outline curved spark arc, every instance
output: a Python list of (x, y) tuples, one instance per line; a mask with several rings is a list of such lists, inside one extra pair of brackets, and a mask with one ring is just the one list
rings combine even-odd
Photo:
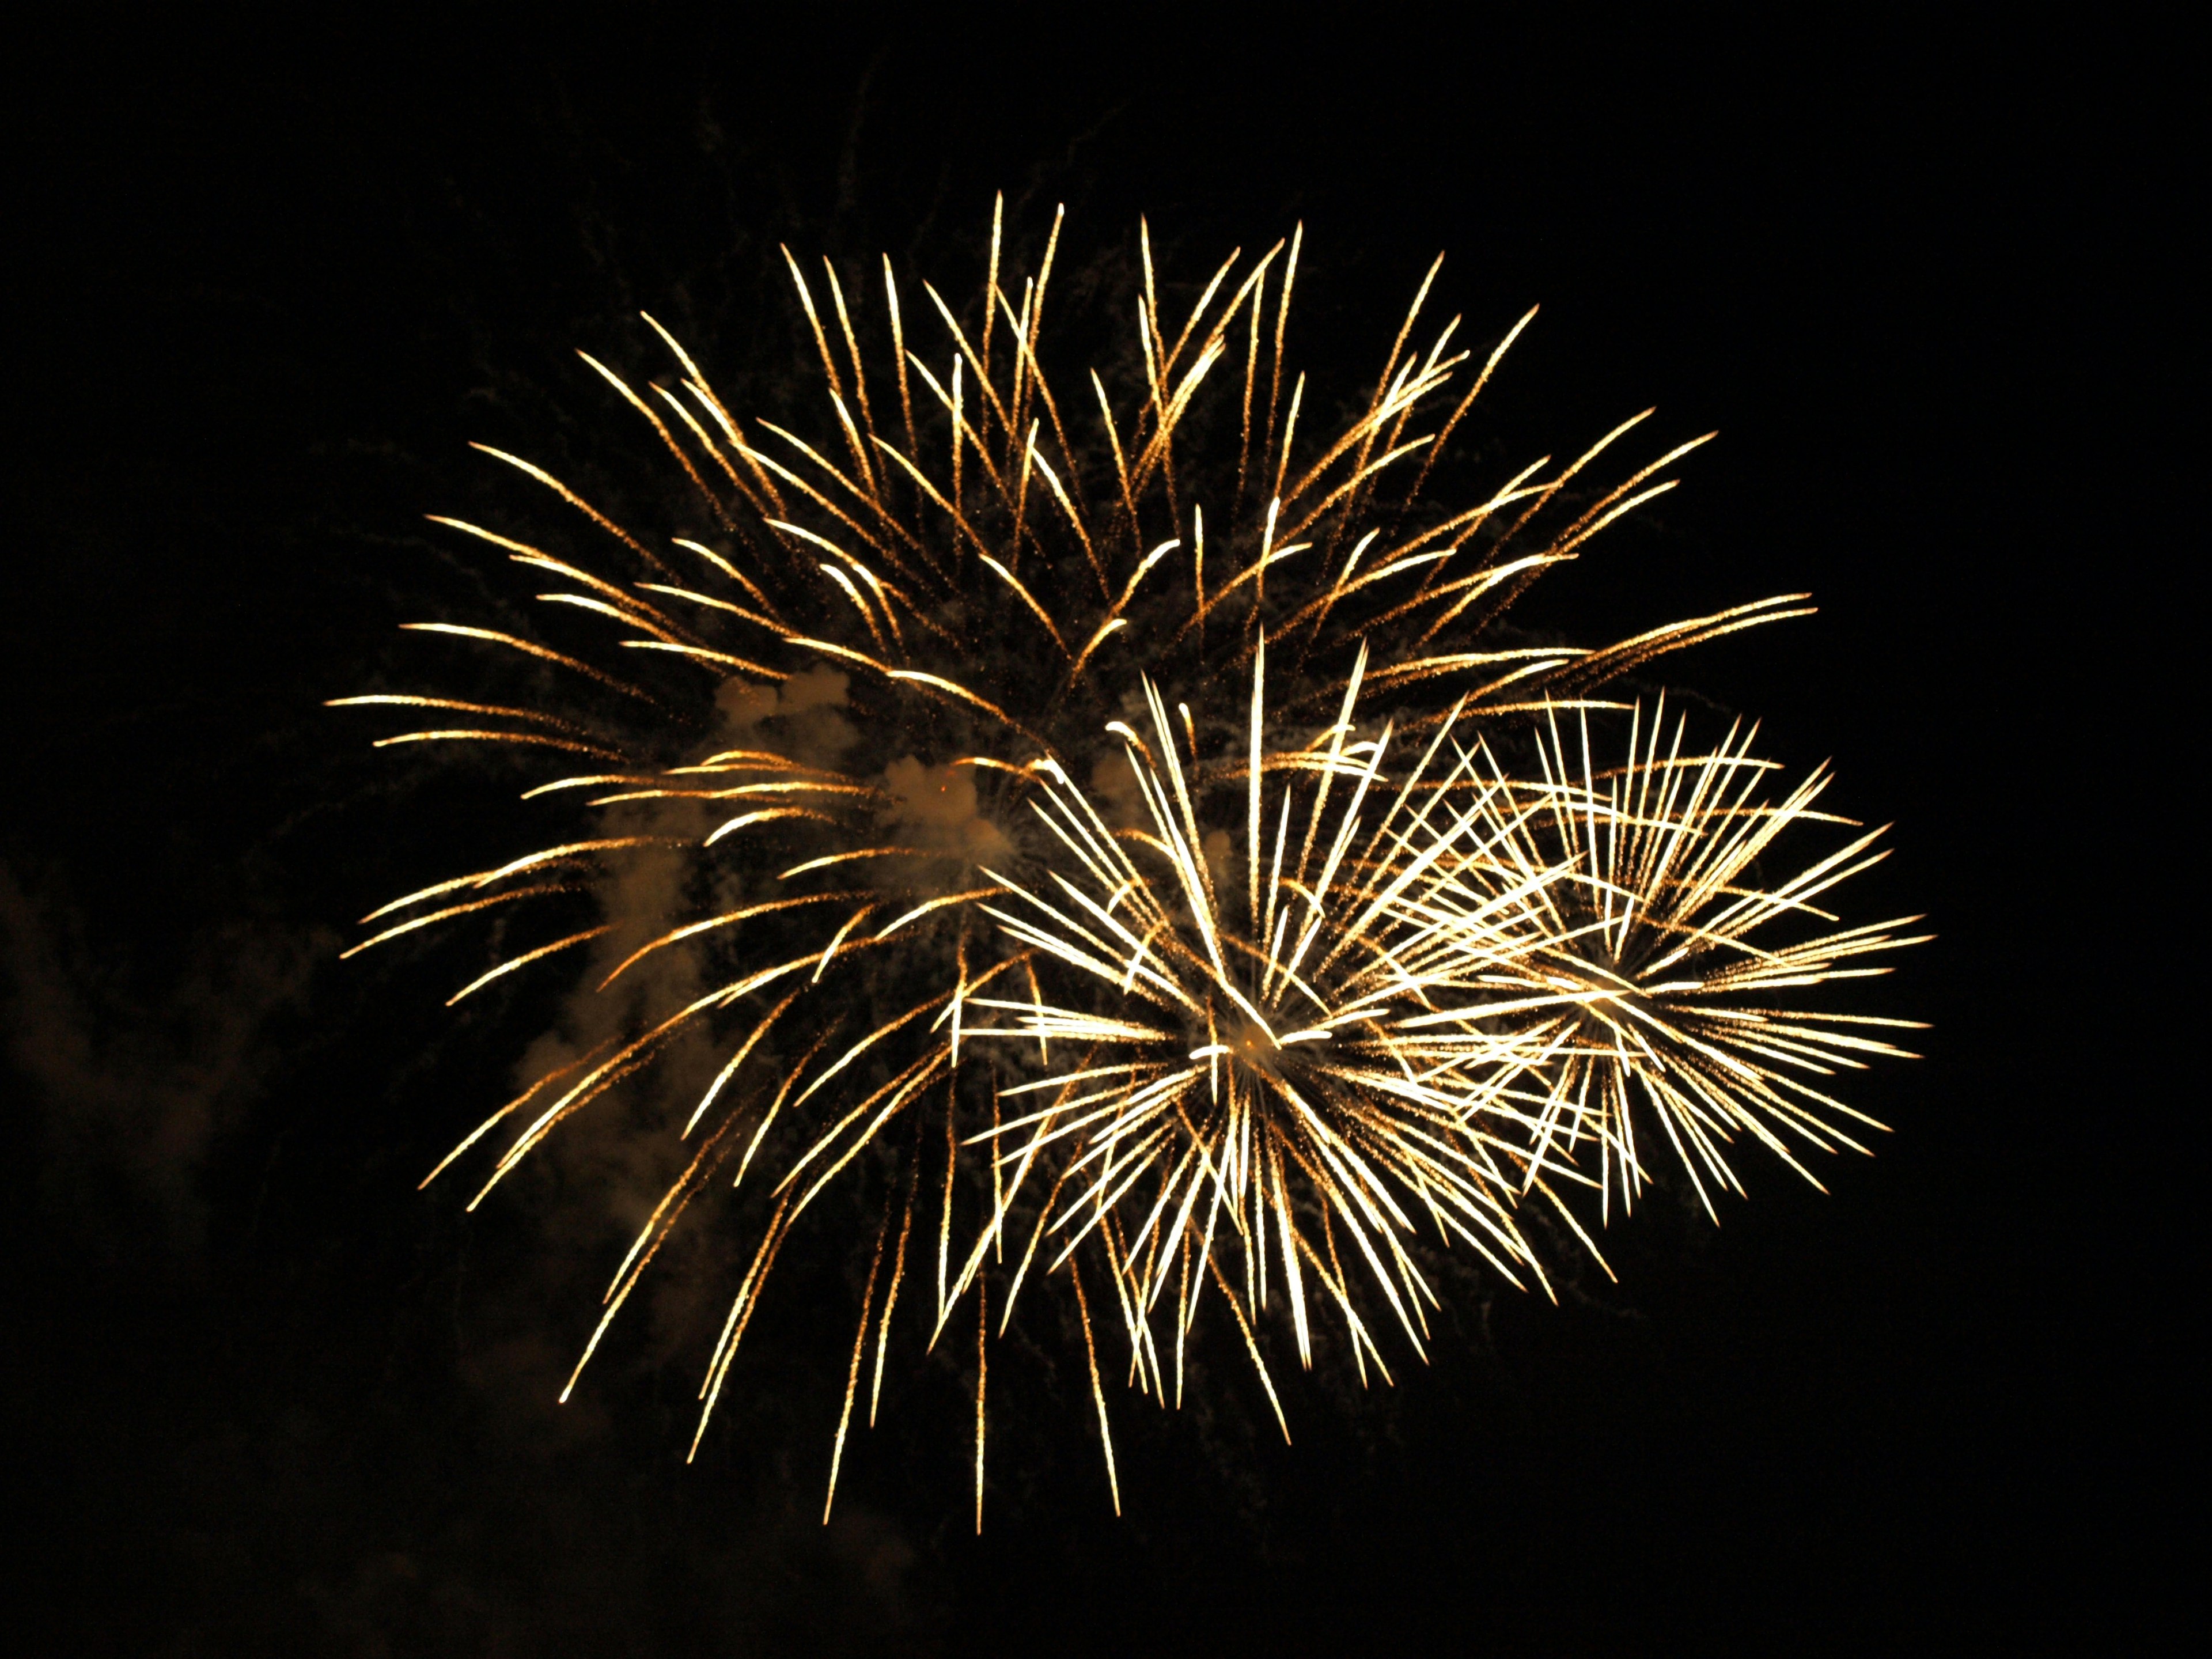
[[(1531, 582), (1659, 490), (1685, 443), (1601, 490), (1579, 482), (1640, 416), (1559, 469), (1540, 459), (1456, 512), (1425, 502), (1437, 455), (1528, 318), (1483, 355), (1451, 349), (1459, 319), (1417, 340), (1431, 268), (1364, 404), (1339, 431), (1300, 432), (1323, 402), (1283, 357), (1303, 229), (1249, 263), (1231, 253), (1175, 325), (1143, 232), (1136, 358), (1072, 397), (1043, 329), (1061, 225), (1057, 215), (1038, 268), (1019, 282), (996, 216), (979, 321), (932, 286), (910, 319), (884, 261), (888, 351), (828, 263), (822, 300), (795, 258), (788, 273), (823, 369), (823, 419), (737, 415), (688, 352), (648, 317), (684, 371), (674, 391), (584, 359), (678, 466), (665, 550), (529, 460), (488, 450), (580, 514), (597, 553), (553, 552), (453, 518), (438, 521), (577, 590), (544, 594), (565, 648), (469, 625), (410, 626), (498, 647), (541, 676), (538, 694), (466, 701), (397, 692), (337, 701), (507, 723), (400, 732), (380, 741), (598, 764), (526, 791), (571, 817), (547, 847), (384, 905), (373, 945), (528, 898), (600, 903), (602, 926), (550, 925), (459, 994), (589, 955), (569, 1018), (590, 1040), (465, 1140), (441, 1170), (528, 1100), (539, 1109), (497, 1157), (486, 1192), (557, 1127), (690, 1045), (714, 1049), (712, 1085), (679, 1113), (684, 1165), (627, 1254), (583, 1358), (699, 1196), (761, 1161), (772, 1208), (702, 1382), (702, 1435), (781, 1250), (836, 1177), (885, 1186), (832, 1460), (831, 1492), (872, 1319), (872, 1423), (917, 1211), (937, 1210), (935, 1336), (970, 1293), (1007, 1323), (1030, 1273), (1073, 1290), (1094, 1378), (1097, 1355), (1080, 1271), (1121, 1310), (1133, 1382), (1165, 1403), (1212, 1279), (1280, 1419), (1259, 1338), (1283, 1305), (1308, 1366), (1320, 1313), (1340, 1322), (1362, 1379), (1389, 1323), (1421, 1351), (1433, 1304), (1415, 1236), (1471, 1245), (1512, 1283), (1547, 1281), (1514, 1215), (1534, 1194), (1589, 1242), (1558, 1187), (1640, 1185), (1626, 1088), (1662, 1091), (1662, 1121), (1705, 1170), (1720, 1133), (1827, 1110), (1794, 1073), (1808, 1056), (1893, 1051), (1808, 1017), (1747, 1015), (1724, 998), (1851, 972), (1833, 963), (1905, 941), (1875, 931), (1765, 955), (1748, 940), (1861, 866), (1857, 848), (1764, 899), (1734, 885), (1771, 838), (1642, 825), (1740, 812), (1741, 756), (1704, 788), (1671, 788), (1650, 750), (1637, 789), (1572, 775), (1557, 737), (1534, 780), (1503, 767), (1486, 734), (1531, 710), (1591, 708), (1609, 679), (1703, 638), (1802, 612), (1788, 595), (1589, 648), (1501, 644), (1486, 633)], [(1733, 951), (1692, 1021), (1669, 980), (1638, 1001), (1616, 982), (1658, 916), (1686, 916), (1668, 948)], [(1200, 750), (1219, 690), (1250, 673), (1249, 713), (1233, 740)], [(1078, 782), (1095, 755), (1133, 789), (1117, 806)], [(662, 915), (624, 896), (674, 886), (684, 902)], [(1164, 1301), (1175, 1321), (1172, 1366), (1152, 1322)], [(1196, 412), (1225, 398), (1237, 418), (1207, 428)], [(985, 1394), (975, 1393), (980, 1517)], [(1095, 1401), (1117, 1505), (1104, 1395)]]

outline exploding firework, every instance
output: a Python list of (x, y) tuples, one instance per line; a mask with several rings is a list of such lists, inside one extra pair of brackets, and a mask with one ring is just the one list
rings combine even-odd
[[(1312, 1363), (1308, 1275), (1344, 1322), (1356, 1366), (1389, 1369), (1360, 1313), (1364, 1269), (1418, 1351), (1427, 1284), (1404, 1245), (1419, 1211), (1518, 1284), (1513, 1264), (1536, 1267), (1511, 1218), (1513, 1197), (1543, 1181), (1511, 1129), (1510, 1083), (1547, 1056), (1543, 1039), (1492, 1031), (1480, 969), (1516, 953), (1516, 923), (1553, 871), (1531, 871), (1520, 884), (1496, 883), (1498, 824), (1464, 748), (1438, 764), (1458, 725), (1447, 719), (1413, 765), (1393, 768), (1390, 730), (1363, 741), (1349, 735), (1365, 660), (1357, 664), (1322, 749), (1285, 754), (1264, 748), (1264, 641), (1255, 653), (1249, 739), (1243, 766), (1204, 767), (1146, 683), (1152, 739), (1116, 721), (1151, 827), (1118, 833), (1049, 761), (1035, 811), (1069, 855), (1048, 895), (1006, 880), (1019, 908), (979, 907), (1091, 995), (1080, 1004), (974, 997), (970, 1005), (1014, 1015), (1015, 1026), (971, 1026), (966, 1035), (1082, 1046), (1086, 1064), (1003, 1092), (1052, 1091), (1053, 1102), (975, 1139), (1004, 1143), (1010, 1200), (1052, 1143), (1079, 1138), (1080, 1151), (1055, 1170), (1032, 1238), (1062, 1232), (1053, 1268), (1098, 1233), (1120, 1296), (1140, 1382), (1167, 1395), (1150, 1313), (1173, 1281), (1174, 1393), (1182, 1394), (1183, 1344), (1210, 1279), (1231, 1308), (1279, 1418), (1281, 1411), (1247, 1314), (1268, 1306), (1270, 1268), (1291, 1310), (1300, 1360)], [(1223, 784), (1241, 781), (1249, 815), (1243, 872), (1214, 868), (1198, 827), (1206, 771)], [(1223, 1254), (1241, 1264), (1241, 1294), (1222, 1271)]]
[[(1431, 471), (1528, 317), (1481, 355), (1454, 348), (1458, 318), (1416, 343), (1438, 267), (1425, 277), (1363, 405), (1323, 431), (1285, 356), (1302, 236), (1216, 269), (1179, 322), (1164, 311), (1147, 231), (1135, 261), (1133, 351), (1072, 375), (1044, 327), (1061, 221), (1018, 282), (995, 214), (981, 293), (959, 308), (924, 282), (922, 325), (886, 258), (872, 306), (831, 265), (789, 272), (823, 380), (817, 414), (738, 412), (658, 323), (678, 372), (641, 387), (586, 357), (674, 462), (681, 487), (648, 533), (522, 457), (486, 448), (574, 515), (532, 540), (447, 518), (437, 521), (552, 580), (547, 630), (409, 624), (495, 649), (527, 689), (497, 703), (393, 691), (339, 702), (432, 712), (438, 724), (380, 740), (499, 745), (557, 765), (525, 796), (564, 815), (549, 843), (427, 886), (371, 913), (371, 945), (529, 904), (544, 936), (460, 987), (455, 1002), (514, 972), (588, 957), (561, 1042), (430, 1177), (503, 1133), (471, 1208), (566, 1121), (693, 1090), (664, 1133), (684, 1153), (611, 1281), (582, 1366), (665, 1243), (717, 1188), (755, 1236), (703, 1376), (695, 1453), (781, 1256), (824, 1236), (816, 1200), (842, 1181), (878, 1216), (830, 1467), (830, 1500), (865, 1369), (872, 1422), (891, 1346), (974, 1321), (976, 1524), (981, 1518), (989, 1339), (1007, 1330), (1024, 1284), (1066, 1288), (1119, 1508), (1097, 1324), (1118, 1310), (1133, 1386), (1179, 1402), (1185, 1352), (1218, 1297), (1279, 1419), (1267, 1333), (1285, 1319), (1304, 1364), (1329, 1317), (1360, 1377), (1384, 1364), (1382, 1321), (1420, 1352), (1426, 1331), (1424, 1225), (1519, 1285), (1546, 1280), (1517, 1218), (1534, 1201), (1596, 1249), (1571, 1200), (1639, 1189), (1638, 1122), (1653, 1115), (1702, 1194), (1731, 1137), (1829, 1146), (1857, 1116), (1804, 1080), (1888, 1048), (1843, 1018), (1765, 1006), (1769, 993), (1869, 970), (1835, 965), (1905, 941), (1885, 927), (1770, 943), (1869, 856), (1864, 838), (1776, 887), (1754, 866), (1810, 809), (1818, 779), (1771, 808), (1752, 800), (1763, 769), (1735, 738), (1703, 757), (1635, 723), (1625, 767), (1596, 769), (1586, 729), (1604, 687), (1660, 654), (1805, 609), (1790, 594), (1588, 648), (1519, 639), (1500, 620), (1533, 581), (1672, 482), (1658, 476), (1702, 438), (1593, 484), (1636, 416), (1563, 466), (1537, 459), (1465, 502), (1434, 503)], [(1572, 766), (1558, 721), (1585, 722)], [(1502, 762), (1510, 732), (1534, 764)]]
[[(1897, 933), (1918, 917), (1844, 928), (1815, 902), (1887, 854), (1872, 848), (1881, 831), (1866, 832), (1782, 880), (1760, 879), (1756, 866), (1796, 824), (1848, 822), (1812, 810), (1829, 780), (1819, 770), (1774, 805), (1757, 794), (1772, 764), (1751, 756), (1751, 734), (1735, 728), (1710, 753), (1685, 753), (1686, 722), (1665, 735), (1663, 703), (1648, 726), (1636, 706), (1623, 765), (1599, 767), (1585, 717), (1572, 750), (1550, 714), (1535, 745), (1540, 781), (1516, 783), (1492, 761), (1484, 817), (1528, 949), (1484, 975), (1496, 1016), (1522, 1021), (1522, 1038), (1545, 1045), (1542, 1093), (1525, 1099), (1532, 1168), (1595, 1156), (1602, 1211), (1616, 1193), (1630, 1202), (1647, 1178), (1634, 1127), (1640, 1098), (1709, 1212), (1708, 1181), (1742, 1192), (1720, 1146), (1747, 1134), (1813, 1181), (1790, 1149), (1791, 1140), (1820, 1151), (1861, 1146), (1843, 1125), (1882, 1127), (1807, 1080), (1864, 1066), (1863, 1055), (1906, 1056), (1869, 1030), (1917, 1029), (1917, 1022), (1772, 1004), (1812, 986), (1887, 971), (1847, 963), (1926, 939)], [(1778, 939), (1790, 924), (1810, 924), (1811, 937)]]

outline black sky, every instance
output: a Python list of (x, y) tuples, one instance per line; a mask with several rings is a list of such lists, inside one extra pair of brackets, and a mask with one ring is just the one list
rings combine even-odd
[[(2157, 1407), (2198, 1315), (2152, 1312), (2186, 1213), (2146, 926), (2169, 807), (2128, 799), (2179, 571), (2150, 527), (2160, 404), (2184, 383), (2156, 179), (2172, 118), (2123, 40), (1872, 24), (1853, 11), (1738, 26), (1566, 9), (1541, 25), (1350, 9), (1286, 34), (1122, 14), (930, 28), (836, 14), (815, 27), (646, 5), (584, 27), (461, 10), (445, 26), (78, 23), (15, 64), (7, 636), (10, 805), (0, 829), (10, 1361), (5, 1369), (20, 1607), (50, 1650), (179, 1653), (995, 1651), (1030, 1644), (1447, 1643), (1455, 1652), (1920, 1646), (2065, 1627), (2102, 1645), (2154, 1601), (2172, 1565), (2140, 1529), (2145, 1466), (2172, 1456)], [(1498, 419), (1531, 453), (1568, 445), (1655, 401), (1670, 433), (1721, 429), (1651, 528), (1564, 578), (1559, 604), (1629, 623), (1809, 588), (1820, 617), (1704, 652), (1672, 677), (1764, 721), (1768, 750), (1801, 767), (1832, 756), (1851, 809), (1899, 827), (1863, 911), (1927, 910), (1942, 938), (1895, 975), (1887, 1004), (1934, 1021), (1923, 1061), (1875, 1073), (1853, 1097), (1896, 1127), (1876, 1158), (1824, 1166), (1825, 1198), (1767, 1170), (1718, 1230), (1659, 1214), (1622, 1238), (1623, 1285), (1559, 1308), (1501, 1294), (1385, 1400), (1306, 1401), (1296, 1449), (1270, 1446), (1243, 1416), (1136, 1433), (1115, 1523), (1085, 1442), (1047, 1412), (1009, 1434), (990, 1532), (969, 1539), (958, 1428), (916, 1384), (908, 1426), (859, 1455), (838, 1525), (815, 1526), (833, 1384), (798, 1360), (716, 1456), (681, 1467), (692, 1358), (635, 1350), (593, 1402), (547, 1404), (589, 1302), (534, 1208), (466, 1219), (414, 1182), (506, 1074), (512, 1030), (452, 1024), (434, 974), (335, 963), (340, 934), (467, 796), (448, 782), (407, 794), (316, 706), (394, 661), (391, 623), (469, 593), (417, 528), (481, 486), (467, 439), (589, 447), (572, 349), (634, 350), (641, 305), (737, 362), (787, 339), (775, 245), (858, 257), (971, 234), (997, 188), (1039, 224), (1059, 201), (1094, 243), (1152, 229), (1194, 264), (1307, 224), (1312, 350), (1356, 369), (1438, 247), (1449, 305), (1486, 333), (1543, 304), (1499, 391)]]

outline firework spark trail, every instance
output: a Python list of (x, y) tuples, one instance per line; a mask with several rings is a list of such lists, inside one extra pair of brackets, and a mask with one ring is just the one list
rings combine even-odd
[[(526, 540), (449, 517), (434, 520), (542, 577), (553, 644), (469, 624), (410, 623), (420, 634), (490, 646), (530, 689), (483, 702), (389, 691), (337, 702), (470, 716), (378, 741), (592, 762), (525, 791), (568, 814), (553, 843), (380, 907), (367, 947), (532, 898), (568, 910), (453, 999), (589, 955), (567, 1018), (586, 1039), (468, 1136), (440, 1171), (528, 1103), (476, 1202), (561, 1123), (594, 1109), (687, 1043), (714, 1048), (713, 1081), (682, 1115), (683, 1169), (633, 1239), (577, 1372), (645, 1270), (714, 1182), (763, 1164), (771, 1207), (702, 1381), (702, 1436), (781, 1254), (840, 1177), (878, 1219), (830, 1461), (831, 1503), (872, 1321), (872, 1425), (918, 1208), (938, 1235), (933, 1344), (971, 1295), (976, 1305), (975, 1505), (983, 1509), (988, 1307), (1004, 1334), (1030, 1279), (1073, 1291), (1115, 1508), (1120, 1494), (1085, 1276), (1126, 1335), (1130, 1385), (1176, 1403), (1211, 1282), (1288, 1434), (1261, 1339), (1284, 1314), (1302, 1366), (1332, 1319), (1363, 1382), (1387, 1326), (1425, 1351), (1428, 1233), (1474, 1250), (1510, 1282), (1549, 1287), (1519, 1212), (1534, 1197), (1596, 1252), (1568, 1197), (1595, 1188), (1601, 1220), (1650, 1179), (1636, 1126), (1653, 1115), (1698, 1191), (1738, 1185), (1719, 1148), (1740, 1132), (1775, 1150), (1856, 1145), (1838, 1121), (1866, 1121), (1805, 1080), (1893, 1048), (1856, 1028), (1903, 1023), (1766, 1006), (1776, 994), (1870, 970), (1841, 964), (1909, 941), (1887, 925), (1769, 944), (1875, 856), (1865, 836), (1773, 888), (1754, 869), (1784, 830), (1815, 821), (1824, 774), (1766, 806), (1744, 734), (1696, 756), (1635, 713), (1626, 765), (1599, 769), (1586, 724), (1605, 684), (1664, 653), (1804, 611), (1787, 594), (1589, 648), (1502, 639), (1498, 620), (1534, 581), (1656, 494), (1692, 439), (1601, 488), (1584, 482), (1644, 416), (1625, 422), (1561, 468), (1540, 459), (1454, 510), (1424, 495), (1443, 451), (1528, 317), (1483, 356), (1454, 346), (1461, 319), (1417, 337), (1442, 264), (1428, 270), (1365, 401), (1339, 430), (1311, 433), (1320, 395), (1284, 356), (1302, 233), (1182, 291), (1163, 284), (1141, 225), (1133, 349), (1073, 392), (1046, 329), (1062, 222), (1025, 273), (995, 213), (982, 292), (964, 309), (926, 283), (916, 309), (885, 259), (881, 332), (826, 260), (819, 289), (787, 252), (796, 301), (821, 363), (822, 417), (739, 416), (658, 321), (681, 376), (647, 390), (583, 357), (678, 467), (665, 531), (638, 532), (528, 459), (484, 451), (559, 501), (574, 534)], [(687, 872), (676, 915), (628, 897), (671, 857)], [(1534, 716), (1534, 771), (1499, 758)]]

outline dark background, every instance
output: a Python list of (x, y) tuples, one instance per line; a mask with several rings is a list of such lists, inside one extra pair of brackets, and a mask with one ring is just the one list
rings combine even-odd
[[(0, 1136), (14, 1624), (42, 1651), (673, 1652), (1443, 1644), (1454, 1652), (1952, 1645), (2063, 1632), (2110, 1651), (2178, 1571), (2148, 1471), (2183, 1459), (2160, 1404), (2202, 1316), (2165, 1293), (2192, 1193), (2160, 1066), (2178, 1019), (2143, 910), (2185, 904), (2197, 852), (2142, 765), (2182, 566), (2156, 531), (2164, 414), (2185, 377), (2160, 172), (2175, 131), (2144, 40), (1869, 25), (1855, 11), (1735, 26), (1565, 9), (1542, 25), (1351, 8), (1310, 26), (1170, 15), (792, 20), (641, 6), (586, 26), (461, 10), (440, 28), (102, 21), (20, 42), (12, 100), (6, 780), (0, 871), (8, 1064)], [(1300, 336), (1309, 359), (1364, 374), (1431, 255), (1447, 248), (1445, 301), (1483, 338), (1543, 302), (1497, 389), (1498, 428), (1523, 455), (1566, 448), (1655, 400), (1668, 434), (1721, 428), (1654, 520), (1559, 580), (1562, 610), (1631, 624), (1806, 587), (1820, 616), (1703, 652), (1670, 674), (1764, 720), (1768, 753), (1839, 764), (1846, 806), (1899, 828), (1856, 914), (1928, 911), (1939, 934), (1888, 982), (1886, 1005), (1934, 1021), (1923, 1061), (1875, 1071), (1853, 1097), (1896, 1127), (1875, 1158), (1825, 1164), (1825, 1198), (1765, 1168), (1717, 1230), (1664, 1210), (1614, 1234), (1623, 1285), (1565, 1301), (1481, 1297), (1388, 1398), (1297, 1397), (1289, 1450), (1237, 1415), (1131, 1429), (1117, 1523), (1078, 1417), (1008, 1410), (985, 1537), (969, 1537), (959, 1413), (915, 1385), (908, 1428), (857, 1443), (835, 1526), (815, 1524), (836, 1382), (799, 1356), (697, 1466), (680, 1463), (695, 1358), (633, 1348), (590, 1399), (548, 1403), (590, 1316), (550, 1209), (463, 1217), (416, 1180), (505, 1076), (514, 1030), (447, 1018), (444, 969), (333, 962), (349, 919), (398, 887), (465, 793), (415, 789), (315, 706), (394, 661), (391, 623), (472, 591), (417, 528), (483, 488), (466, 438), (588, 450), (591, 404), (571, 348), (636, 362), (641, 304), (741, 374), (791, 338), (772, 251), (966, 250), (997, 188), (1032, 230), (1063, 200), (1085, 246), (1129, 237), (1141, 210), (1182, 270), (1307, 224)]]

